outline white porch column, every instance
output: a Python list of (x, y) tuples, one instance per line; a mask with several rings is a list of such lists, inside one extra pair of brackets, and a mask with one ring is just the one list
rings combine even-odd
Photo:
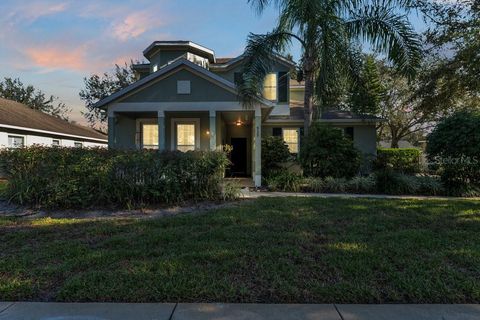
[(158, 147), (159, 151), (163, 151), (166, 150), (166, 138), (165, 119), (165, 114), (163, 110), (159, 111), (158, 112)]
[(114, 113), (108, 115), (108, 147), (112, 149), (113, 148), (115, 147), (115, 143), (116, 139), (115, 134), (116, 118)]
[(209, 123), (210, 123), (209, 127), (210, 139), (210, 150), (212, 151), (216, 150), (216, 111), (214, 110), (210, 110), (209, 113), (209, 119), (210, 119)]
[(261, 110), (259, 106), (255, 108), (254, 131), (254, 137), (255, 145), (254, 156), (255, 162), (254, 179), (255, 187), (261, 187), (262, 180), (261, 169), (261, 142), (262, 136), (261, 129), (262, 123)]

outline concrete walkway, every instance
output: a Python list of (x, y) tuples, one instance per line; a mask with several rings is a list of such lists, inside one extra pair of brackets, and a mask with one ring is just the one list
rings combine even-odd
[(462, 320), (480, 319), (480, 305), (356, 305), (312, 304), (307, 305), (267, 304), (195, 304), (173, 303), (155, 304), (151, 303), (137, 304), (81, 303), (72, 303), (0, 302), (0, 320), (125, 320), (248, 320), (264, 320), (268, 319), (281, 320), (295, 320), (299, 319), (314, 320)]
[(245, 188), (241, 190), (241, 197), (245, 199), (256, 199), (262, 197), (301, 197), (338, 198), (362, 198), (383, 199), (426, 200), (480, 200), (480, 197), (473, 197), (469, 198), (461, 197), (453, 197), (431, 196), (419, 196), (397, 195), (366, 194), (336, 193), (314, 193), (292, 192), (277, 192), (255, 191), (250, 191)]

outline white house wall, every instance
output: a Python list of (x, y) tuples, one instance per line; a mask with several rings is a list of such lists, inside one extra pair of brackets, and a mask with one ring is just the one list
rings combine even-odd
[(0, 149), (7, 148), (8, 146), (8, 135), (16, 136), (20, 136), (24, 137), (25, 146), (41, 145), (44, 146), (52, 146), (53, 140), (60, 140), (60, 146), (70, 147), (74, 147), (74, 143), (78, 142), (82, 143), (83, 147), (107, 147), (107, 142), (103, 143), (92, 142), (83, 140), (79, 138), (78, 139), (57, 137), (49, 136), (44, 136), (28, 133), (16, 133), (10, 132), (0, 131)]

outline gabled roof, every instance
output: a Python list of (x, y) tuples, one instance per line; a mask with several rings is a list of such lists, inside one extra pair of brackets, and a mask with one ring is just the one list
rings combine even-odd
[(70, 123), (64, 120), (58, 118), (30, 108), (23, 104), (8, 99), (0, 98), (0, 127), (23, 130), (28, 130), (46, 132), (53, 134), (73, 136), (81, 138), (100, 140), (107, 141), (107, 136), (91, 128), (86, 127)]
[[(173, 62), (160, 68), (159, 70), (146, 76), (123, 89), (101, 100), (94, 105), (96, 107), (103, 107), (112, 102), (135, 90), (140, 88), (145, 85), (154, 80), (173, 71), (181, 66), (185, 66), (203, 75), (211, 80), (228, 88), (233, 92), (238, 93), (237, 89), (235, 84), (216, 74), (182, 57)], [(259, 102), (269, 107), (273, 107), (274, 103), (262, 98), (258, 98)]]
[[(215, 70), (228, 69), (235, 65), (237, 63), (241, 61), (245, 58), (244, 54), (241, 55), (235, 58), (224, 58), (223, 63), (210, 64), (210, 68)], [(280, 55), (276, 54), (272, 55), (272, 57), (276, 61), (289, 67), (294, 67), (296, 66), (294, 62)], [(219, 60), (218, 58), (217, 61)]]

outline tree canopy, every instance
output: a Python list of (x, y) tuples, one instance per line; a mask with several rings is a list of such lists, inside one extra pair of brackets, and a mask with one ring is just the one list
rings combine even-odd
[(59, 101), (58, 97), (52, 95), (48, 96), (43, 92), (32, 85), (24, 85), (22, 81), (18, 78), (14, 79), (6, 77), (0, 83), (0, 97), (18, 102), (24, 104), (32, 109), (40, 111), (62, 119), (67, 120), (71, 109), (65, 105), (65, 103)]

